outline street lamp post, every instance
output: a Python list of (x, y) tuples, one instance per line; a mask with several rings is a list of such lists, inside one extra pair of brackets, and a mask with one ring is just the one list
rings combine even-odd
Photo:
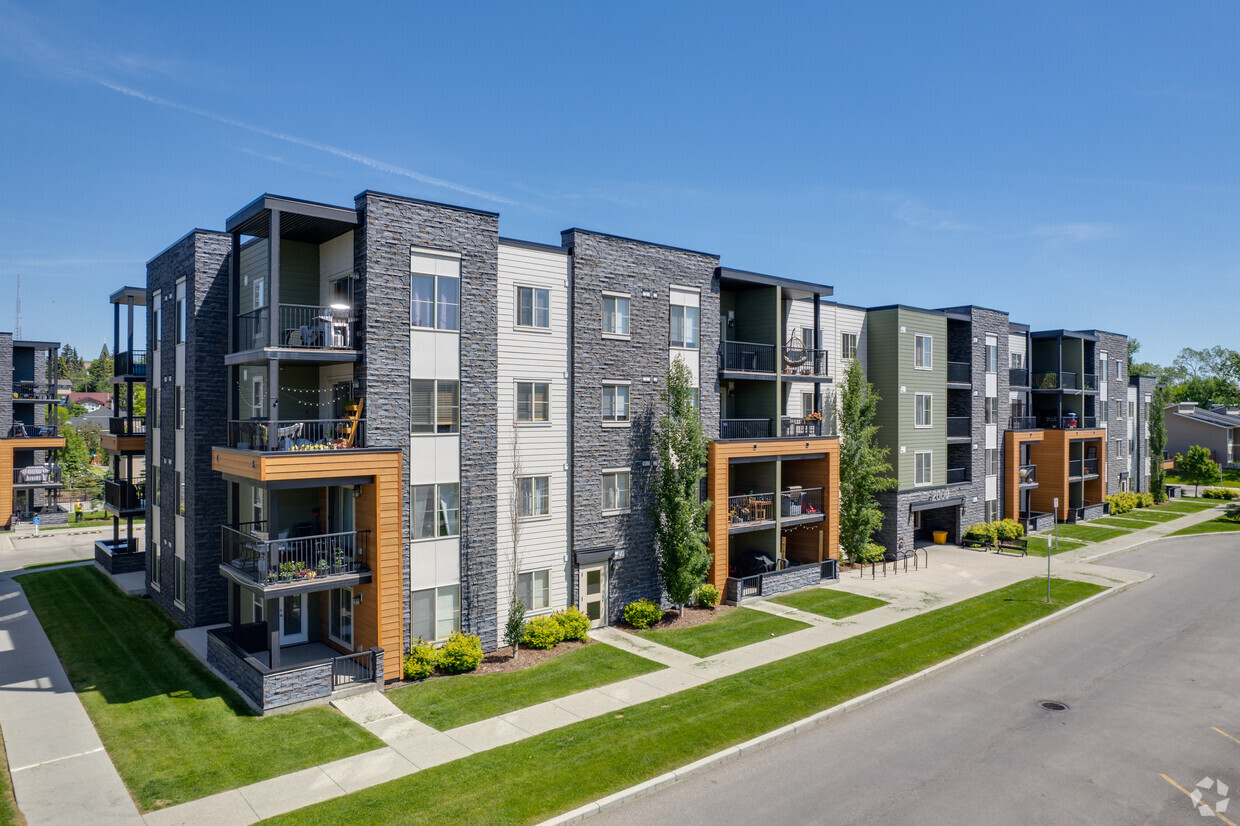
[[(1056, 551), (1058, 547), (1058, 498), (1053, 498), (1053, 513), (1055, 520), (1053, 538), (1053, 547)], [(1048, 547), (1047, 554), (1048, 565), (1047, 574), (1047, 597), (1046, 602), (1049, 604), (1051, 600), (1051, 564), (1052, 548)]]

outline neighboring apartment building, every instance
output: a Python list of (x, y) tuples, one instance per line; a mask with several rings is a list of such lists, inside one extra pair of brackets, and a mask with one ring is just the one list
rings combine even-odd
[(1240, 407), (1217, 404), (1206, 409), (1193, 402), (1182, 402), (1165, 407), (1163, 413), (1167, 435), (1166, 453), (1168, 458), (1187, 453), (1189, 448), (1196, 445), (1205, 446), (1210, 452), (1211, 458), (1225, 468), (1240, 467)]
[(58, 452), (65, 447), (65, 438), (58, 433), (56, 414), (59, 398), (56, 391), (59, 343), (21, 340), (14, 340), (11, 333), (0, 333), (0, 376), (8, 377), (8, 392), (0, 393), (0, 527), (11, 529), (22, 523), (31, 524), (37, 516), (41, 525), (62, 524), (67, 521), (67, 511), (58, 501), (62, 483)]

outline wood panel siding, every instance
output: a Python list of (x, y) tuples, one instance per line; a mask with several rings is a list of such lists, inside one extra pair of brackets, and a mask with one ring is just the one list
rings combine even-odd
[(17, 450), (40, 450), (63, 449), (67, 443), (64, 437), (45, 437), (43, 438), (30, 438), (0, 439), (0, 526), (10, 527), (14, 504), (13, 480), (15, 463), (14, 455)]
[[(1031, 507), (1036, 511), (1056, 514), (1057, 519), (1066, 520), (1070, 509), (1069, 494), (1069, 473), (1070, 447), (1072, 442), (1080, 441), (1098, 446), (1099, 479), (1085, 481), (1084, 496), (1092, 505), (1105, 501), (1103, 481), (1106, 477), (1106, 431), (1102, 429), (1041, 430), (1042, 439), (1033, 443), (1030, 452), (1031, 462), (1037, 466), (1039, 486), (1031, 492)], [(1055, 498), (1059, 498), (1059, 509), (1055, 510), (1053, 502)]]
[[(1004, 490), (1006, 494), (1003, 510), (1004, 518), (1016, 520), (1020, 519), (1020, 488), (1019, 481), (1021, 444), (1041, 443), (1045, 431), (1014, 431), (1010, 430), (1005, 432), (1005, 479)], [(1041, 480), (1042, 470), (1039, 466), (1038, 471), (1039, 491), (1042, 486)], [(1033, 448), (1031, 448), (1031, 464), (1033, 461)]]
[(122, 436), (111, 434), (100, 434), (101, 448), (107, 453), (145, 453), (146, 437), (142, 435)]

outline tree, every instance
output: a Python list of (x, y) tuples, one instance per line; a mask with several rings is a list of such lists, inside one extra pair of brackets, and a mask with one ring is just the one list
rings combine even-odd
[(518, 444), (519, 431), (514, 428), (513, 441), (513, 470), (511, 484), (509, 515), (512, 539), (512, 555), (510, 569), (511, 594), (509, 608), (504, 630), (504, 641), (512, 648), (512, 658), (516, 660), (519, 653), (519, 645), (524, 639), (526, 627), (526, 607), (519, 595), (519, 544), (522, 525), (521, 516), (521, 493), (520, 484), (523, 473)]
[(692, 375), (683, 360), (677, 358), (669, 369), (666, 388), (662, 395), (664, 411), (655, 430), (654, 441), (658, 459), (654, 485), (653, 515), (661, 578), (669, 599), (681, 611), (705, 576), (710, 564), (710, 556), (706, 548), (705, 520), (712, 504), (710, 500), (699, 499), (700, 483), (705, 474), (707, 455), (707, 441), (702, 430), (700, 415), (692, 402)]
[(892, 468), (888, 460), (889, 448), (879, 447), (876, 442), (878, 428), (873, 422), (880, 397), (869, 382), (859, 361), (852, 360), (839, 393), (840, 466), (840, 511), (839, 520), (841, 548), (850, 561), (861, 561), (867, 552), (871, 537), (882, 525), (882, 513), (875, 498), (877, 492), (893, 488), (897, 483), (891, 475)]
[(1164, 460), (1164, 453), (1166, 449), (1166, 433), (1164, 408), (1168, 405), (1166, 387), (1157, 385), (1152, 396), (1150, 415), (1148, 426), (1149, 459), (1150, 463), (1149, 472), (1151, 492), (1156, 503), (1163, 503), (1166, 498)]
[(1221, 473), (1219, 464), (1212, 459), (1208, 448), (1200, 445), (1194, 445), (1189, 448), (1187, 456), (1176, 453), (1175, 459), (1176, 467), (1180, 475), (1195, 486), (1194, 496), (1199, 495), (1199, 489), (1202, 484), (1209, 484), (1221, 481)]
[(113, 361), (105, 344), (102, 349), (99, 357), (90, 363), (87, 373), (87, 388), (89, 392), (111, 392), (111, 381), (114, 371)]

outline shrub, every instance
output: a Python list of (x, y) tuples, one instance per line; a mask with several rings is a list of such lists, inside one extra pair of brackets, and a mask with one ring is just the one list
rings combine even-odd
[(998, 540), (1009, 541), (1019, 539), (1024, 536), (1024, 526), (1016, 520), (1008, 519), (1003, 519), (990, 524), (995, 535)]
[(438, 663), (440, 670), (448, 674), (458, 674), (475, 670), (482, 661), (483, 653), (480, 638), (474, 635), (467, 635), (455, 630), (443, 645), (439, 652)]
[(624, 618), (627, 623), (636, 628), (641, 629), (648, 628), (661, 620), (664, 612), (659, 605), (648, 599), (642, 599), (626, 604), (624, 611)]
[(995, 527), (995, 523), (977, 523), (966, 528), (964, 535), (965, 543), (990, 545), (994, 544), (997, 538), (997, 532)]
[(419, 639), (410, 649), (403, 662), (403, 671), (405, 680), (422, 680), (432, 675), (438, 662), (438, 652), (433, 645)]
[(713, 608), (720, 602), (720, 592), (713, 584), (705, 583), (698, 586), (695, 590), (693, 596), (693, 603), (702, 608)]
[(1113, 515), (1119, 515), (1130, 511), (1137, 506), (1138, 500), (1136, 494), (1122, 492), (1111, 495), (1108, 500), (1110, 507), (1110, 513)]
[(590, 621), (586, 615), (574, 606), (570, 606), (565, 610), (554, 615), (561, 628), (561, 635), (563, 640), (583, 641), (587, 640), (590, 627)]
[(1154, 506), (1154, 495), (1146, 492), (1136, 493), (1137, 499), (1137, 507), (1142, 508)]
[(861, 555), (861, 562), (880, 562), (884, 561), (886, 550), (882, 545), (869, 541)]
[(1217, 488), (1209, 488), (1201, 492), (1204, 498), (1223, 500), (1235, 500), (1240, 499), (1240, 490)]
[(563, 639), (563, 630), (560, 623), (554, 616), (546, 615), (532, 618), (526, 622), (524, 643), (529, 649), (546, 650), (552, 648)]
[(1240, 503), (1233, 502), (1227, 505), (1225, 513), (1225, 518), (1230, 521), (1236, 522), (1240, 522)]

